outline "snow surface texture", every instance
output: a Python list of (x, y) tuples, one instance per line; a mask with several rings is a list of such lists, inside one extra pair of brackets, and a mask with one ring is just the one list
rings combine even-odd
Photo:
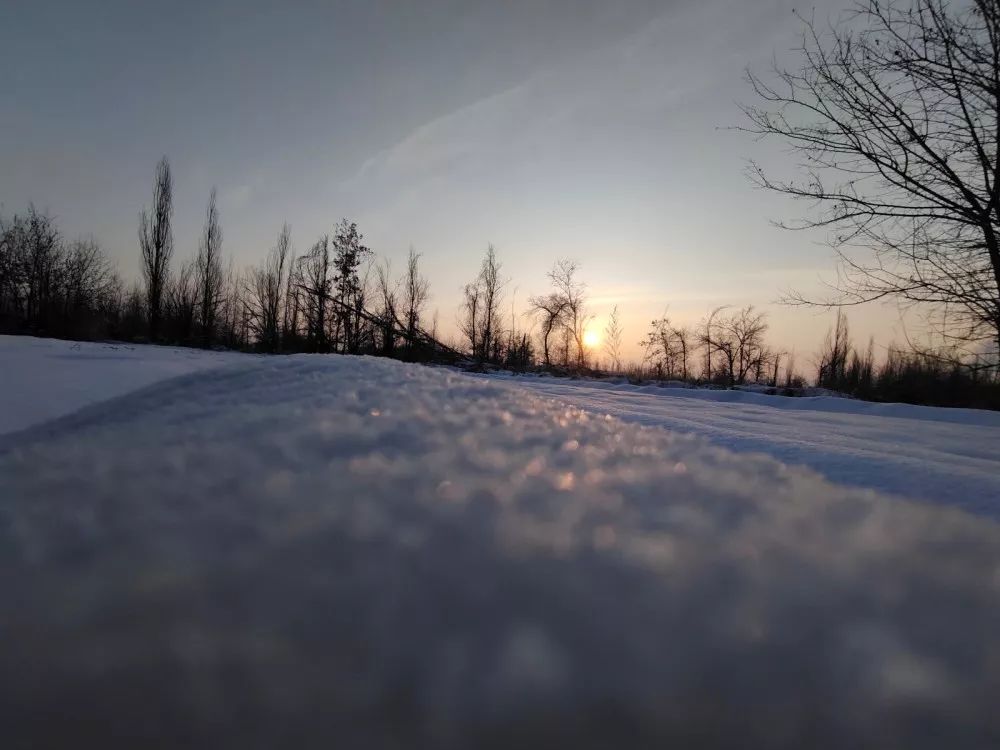
[[(832, 481), (931, 502), (951, 505), (1000, 520), (1000, 412), (872, 403), (832, 397), (792, 398), (744, 392), (627, 385), (619, 382), (494, 375), (489, 378), (509, 382), (601, 415), (610, 414), (626, 421), (707, 437), (713, 444), (740, 452), (761, 452), (790, 464), (805, 464)], [(0, 335), (0, 434), (31, 426), (176, 375), (257, 359), (252, 355), (155, 346), (83, 343)]]
[(233, 352), (217, 352), (186, 348), (116, 343), (77, 342), (22, 336), (4, 336), (0, 337), (0, 433), (16, 430), (73, 412), (84, 406), (106, 400), (168, 378), (244, 360), (254, 356)]
[(834, 397), (793, 398), (738, 391), (632, 386), (625, 383), (500, 375), (495, 378), (515, 383), (542, 395), (601, 414), (611, 414), (626, 421), (700, 435), (716, 445), (740, 452), (761, 452), (787, 463), (809, 466), (834, 482), (869, 488), (913, 499), (953, 505), (968, 511), (1000, 519), (1000, 412), (874, 403)]
[(504, 385), (438, 370), (367, 358), (297, 356), (260, 359), (180, 377), (0, 440), (0, 717), (5, 746), (248, 747), (772, 747), (987, 748), (1000, 741), (1000, 525), (964, 513), (832, 486), (816, 475), (759, 456), (737, 455), (698, 440), (588, 414)]

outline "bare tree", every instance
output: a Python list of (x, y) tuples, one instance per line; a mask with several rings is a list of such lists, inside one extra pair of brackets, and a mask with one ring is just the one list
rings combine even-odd
[(849, 359), (852, 352), (848, 320), (842, 309), (837, 311), (836, 320), (833, 329), (827, 332), (820, 356), (820, 361), (818, 367), (817, 382), (818, 386), (836, 388), (844, 381)]
[(689, 379), (689, 358), (692, 347), (692, 335), (688, 328), (674, 325), (665, 314), (661, 319), (652, 321), (647, 336), (642, 345), (646, 352), (645, 360), (653, 366), (658, 377)]
[(616, 373), (620, 371), (621, 365), (621, 352), (623, 332), (619, 317), (619, 313), (617, 305), (613, 307), (608, 323), (604, 331), (604, 349), (609, 358), (612, 371)]
[(328, 304), (334, 281), (331, 264), (329, 235), (325, 235), (313, 245), (308, 253), (299, 258), (297, 273), (299, 278), (300, 288), (306, 295), (303, 312), (305, 319), (307, 341), (312, 351), (321, 352), (329, 351), (328, 321), (327, 316)]
[(715, 322), (706, 333), (700, 334), (700, 343), (710, 352), (721, 356), (724, 369), (715, 371), (716, 374), (725, 376), (730, 386), (745, 383), (751, 374), (756, 376), (763, 372), (763, 366), (766, 360), (766, 351), (763, 337), (768, 328), (765, 314), (756, 311), (751, 305), (715, 321), (719, 310), (715, 310), (711, 317)]
[(482, 292), (478, 277), (475, 281), (464, 286), (459, 327), (463, 338), (468, 342), (469, 350), (473, 357), (477, 357), (479, 352), (480, 311), (482, 304)]
[(157, 165), (154, 180), (152, 210), (148, 213), (144, 208), (141, 214), (139, 234), (143, 277), (145, 288), (149, 334), (153, 341), (159, 337), (164, 294), (168, 279), (170, 261), (173, 253), (172, 216), (173, 212), (172, 193), (172, 178), (168, 160), (165, 155)]
[(704, 321), (704, 327), (702, 331), (699, 335), (698, 343), (704, 348), (706, 361), (704, 376), (707, 381), (711, 381), (715, 374), (712, 363), (712, 355), (715, 348), (713, 337), (715, 322), (718, 315), (729, 306), (718, 306), (711, 311)]
[(490, 244), (479, 275), (479, 284), (482, 291), (482, 303), (481, 327), (479, 335), (480, 347), (480, 358), (486, 360), (496, 359), (498, 346), (501, 340), (501, 310), (504, 289), (508, 281), (500, 276), (501, 264), (497, 261), (495, 248)]
[(560, 327), (559, 336), (557, 340), (558, 348), (559, 360), (563, 367), (568, 368), (571, 363), (571, 358), (573, 338), (572, 328), (564, 324)]
[(796, 378), (795, 369), (795, 353), (794, 348), (788, 355), (785, 370), (785, 378), (784, 385), (789, 388), (793, 387)]
[(752, 305), (743, 308), (721, 322), (722, 335), (720, 342), (726, 355), (730, 378), (730, 384), (742, 384), (746, 382), (750, 373), (756, 371), (764, 354), (764, 342), (763, 337), (768, 327), (765, 314), (757, 312)]
[(124, 295), (120, 329), (125, 338), (132, 338), (140, 335), (148, 330), (148, 322), (146, 316), (148, 309), (148, 299), (146, 291), (140, 284), (134, 282)]
[(363, 235), (359, 232), (356, 223), (343, 219), (336, 227), (333, 242), (335, 254), (333, 261), (336, 274), (334, 281), (337, 302), (336, 319), (338, 331), (342, 333), (343, 346), (342, 350), (351, 353), (358, 353), (360, 346), (360, 332), (364, 302), (365, 284), (361, 283), (359, 272), (362, 265), (371, 255), (371, 250), (362, 244)]
[(50, 327), (54, 304), (59, 296), (59, 288), (62, 282), (65, 254), (63, 241), (52, 217), (30, 205), (26, 217), (15, 216), (5, 231), (5, 244), (10, 250), (11, 282), (15, 305), (30, 330), (43, 331)]
[(196, 263), (200, 300), (200, 321), (203, 345), (208, 348), (212, 343), (224, 282), (224, 275), (222, 261), (222, 242), (223, 236), (216, 204), (216, 190), (212, 188), (206, 213), (206, 220), (200, 244)]
[(226, 345), (232, 348), (247, 348), (250, 343), (250, 339), (253, 328), (253, 313), (249, 298), (248, 290), (250, 286), (248, 279), (248, 270), (235, 270), (230, 263), (229, 269), (224, 274), (224, 283), (220, 308), (226, 311), (224, 318), (226, 323), (222, 338)]
[(530, 313), (540, 319), (541, 327), (541, 334), (544, 362), (546, 368), (551, 367), (550, 344), (550, 339), (553, 332), (563, 328), (563, 316), (566, 306), (565, 300), (559, 295), (554, 292), (550, 294), (529, 298), (529, 309)]
[(93, 309), (111, 281), (113, 275), (111, 263), (104, 254), (99, 244), (92, 237), (78, 239), (71, 244), (66, 254), (64, 277), (66, 314), (68, 318), (85, 310)]
[(680, 374), (682, 379), (686, 381), (690, 378), (689, 365), (689, 358), (693, 343), (693, 336), (690, 330), (684, 326), (675, 326), (671, 328), (671, 333), (675, 343), (675, 349), (679, 357), (680, 363)]
[(421, 275), (418, 264), (420, 256), (411, 246), (409, 251), (406, 274), (402, 284), (402, 302), (407, 334), (410, 342), (414, 341), (419, 328), (421, 315), (429, 297), (429, 283), (425, 277)]
[(293, 254), (289, 258), (287, 263), (286, 286), (283, 303), (282, 343), (286, 343), (297, 338), (299, 334), (299, 288), (301, 279), (297, 271), (299, 267)]
[(94, 238), (81, 238), (67, 244), (63, 239), (52, 217), (30, 205), (25, 215), (14, 215), (9, 221), (0, 216), (0, 329), (7, 331), (27, 331), (49, 335), (89, 338), (96, 335), (110, 320), (107, 314), (118, 315), (107, 307), (109, 286), (114, 277), (112, 265)]
[(197, 283), (195, 263), (189, 262), (182, 265), (178, 274), (168, 283), (168, 303), (170, 326), (178, 340), (187, 343), (191, 342), (195, 324), (195, 314), (198, 306), (199, 296), (199, 287)]
[(646, 337), (641, 345), (645, 351), (645, 361), (647, 365), (652, 366), (657, 379), (673, 376), (675, 357), (671, 333), (670, 320), (665, 316), (663, 318), (652, 321)]
[[(799, 69), (776, 69), (774, 83), (750, 73), (749, 79), (760, 104), (745, 108), (751, 133), (783, 139), (800, 155), (805, 174), (801, 180), (776, 179), (752, 164), (751, 176), (759, 185), (819, 206), (822, 213), (792, 226), (829, 228), (841, 263), (836, 296), (824, 304), (847, 305), (888, 298), (921, 305), (944, 336), (973, 348), (1000, 348), (1000, 5), (994, 0), (971, 0), (959, 3), (946, 0), (863, 0), (852, 15), (823, 34), (812, 21), (806, 21)], [(815, 302), (793, 294), (792, 302)]]
[(568, 332), (575, 346), (576, 364), (580, 367), (586, 366), (586, 352), (583, 339), (585, 330), (590, 318), (586, 306), (586, 285), (577, 278), (580, 263), (569, 259), (561, 259), (555, 263), (549, 275), (556, 294), (564, 303), (562, 322), (564, 327)]
[(507, 332), (503, 355), (504, 365), (512, 369), (521, 370), (533, 364), (535, 360), (535, 354), (530, 331), (523, 331), (518, 328), (517, 301), (517, 290), (516, 286), (511, 295), (510, 304), (510, 326)]
[[(842, 310), (838, 310), (834, 326), (827, 332), (818, 362), (817, 386), (854, 394), (869, 399), (873, 394), (875, 383), (874, 340), (870, 338), (866, 350), (862, 352), (855, 349), (851, 341), (847, 317)], [(937, 362), (936, 367), (940, 368), (942, 363), (939, 357), (911, 353), (906, 356), (910, 362)]]
[(376, 314), (379, 321), (381, 344), (381, 352), (387, 356), (392, 356), (395, 350), (397, 335), (399, 324), (397, 312), (398, 302), (398, 284), (392, 281), (390, 260), (386, 259), (375, 267), (375, 292), (378, 300), (379, 308)]
[(760, 366), (765, 357), (765, 346), (763, 337), (768, 328), (765, 314), (755, 311), (753, 306), (747, 306), (729, 319), (728, 324), (728, 332), (736, 343), (738, 369), (736, 375), (737, 383), (744, 383), (750, 373), (757, 373), (762, 372)]
[(772, 366), (772, 370), (770, 382), (770, 386), (777, 386), (779, 382), (780, 364), (781, 366), (782, 357), (785, 356), (785, 352), (779, 351), (772, 352), (770, 361)]
[(469, 342), (472, 356), (480, 361), (496, 361), (503, 343), (501, 320), (501, 309), (507, 279), (501, 276), (501, 265), (496, 257), (495, 248), (490, 243), (476, 279), (463, 289), (462, 318), (459, 326), (463, 335)]
[(278, 237), (277, 243), (269, 252), (262, 266), (251, 270), (248, 276), (248, 303), (251, 309), (251, 324), (260, 346), (267, 351), (279, 351), (281, 347), (281, 335), (283, 326), (282, 313), (283, 294), (286, 286), (286, 272), (291, 241), (289, 224), (285, 223)]

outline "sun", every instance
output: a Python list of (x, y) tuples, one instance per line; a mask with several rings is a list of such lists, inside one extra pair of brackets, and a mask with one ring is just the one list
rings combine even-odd
[(593, 329), (589, 329), (584, 332), (583, 340), (584, 346), (591, 349), (595, 348), (600, 344), (601, 338), (600, 333)]

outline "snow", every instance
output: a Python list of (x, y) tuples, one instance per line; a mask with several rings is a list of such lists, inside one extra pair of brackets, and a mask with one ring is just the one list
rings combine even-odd
[[(0, 714), (6, 745), (455, 747), (991, 747), (1000, 735), (1000, 525), (964, 512), (833, 485), (811, 471), (711, 446), (703, 439), (624, 422), (537, 396), (527, 387), (369, 357), (244, 357), (174, 378), (0, 438)], [(112, 365), (85, 359), (65, 362), (64, 376), (83, 382)], [(912, 432), (948, 422), (910, 419)], [(0, 342), (7, 370), (10, 340)]]
[(736, 451), (765, 453), (783, 462), (808, 466), (835, 482), (873, 489), (908, 498), (947, 504), (996, 518), (1000, 517), (1000, 413), (982, 410), (937, 408), (904, 404), (879, 404), (832, 396), (794, 398), (742, 391), (639, 386), (598, 381), (496, 375), (491, 377), (516, 384), (534, 393), (601, 414), (609, 414), (626, 421), (701, 436), (716, 445)]
[(16, 430), (70, 413), (84, 406), (109, 399), (168, 378), (243, 360), (250, 355), (185, 348), (115, 343), (74, 342), (33, 337), (0, 335), (0, 434)]
[[(487, 377), (600, 414), (608, 414), (629, 422), (701, 436), (715, 445), (740, 452), (760, 452), (789, 464), (807, 466), (832, 481), (908, 498), (949, 505), (1000, 519), (1000, 413), (980, 410), (935, 408), (902, 404), (878, 404), (831, 396), (792, 398), (752, 392), (630, 385), (623, 381), (578, 380), (493, 374)], [(71, 342), (0, 335), (0, 434), (23, 429), (175, 376), (257, 359), (252, 355), (155, 346)]]

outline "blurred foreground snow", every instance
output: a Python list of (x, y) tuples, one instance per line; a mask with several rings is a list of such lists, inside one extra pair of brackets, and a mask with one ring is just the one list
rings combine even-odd
[(995, 747), (1000, 735), (1000, 527), (980, 517), (830, 485), (814, 473), (535, 398), (528, 391), (444, 371), (364, 357), (255, 358), (183, 376), (0, 439), (0, 718), (7, 746), (76, 745), (426, 747)]

